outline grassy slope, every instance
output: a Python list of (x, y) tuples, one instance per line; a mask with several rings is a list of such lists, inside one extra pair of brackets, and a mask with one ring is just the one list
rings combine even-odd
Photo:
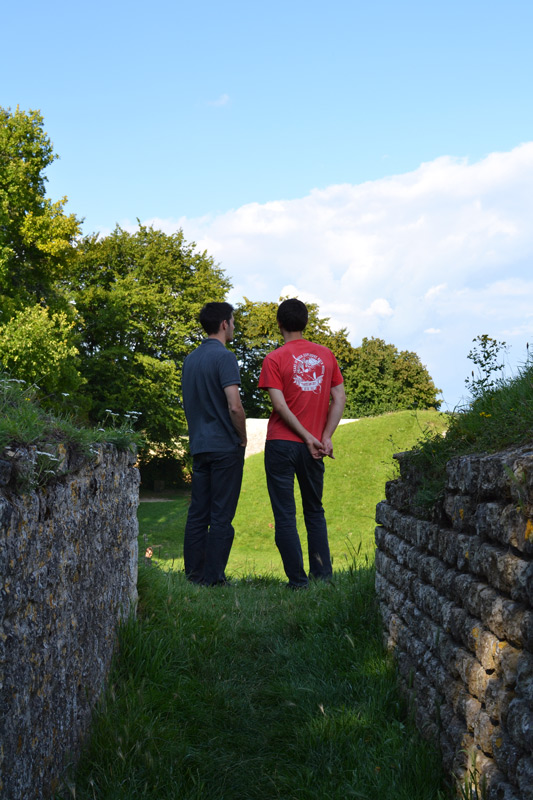
[[(342, 569), (351, 563), (353, 551), (373, 559), (375, 506), (384, 496), (385, 482), (395, 475), (394, 453), (410, 448), (428, 426), (442, 430), (445, 417), (432, 411), (403, 411), (339, 426), (334, 438), (335, 460), (327, 460), (324, 498), (334, 570)], [(253, 573), (283, 576), (280, 558), (274, 543), (273, 519), (265, 481), (262, 453), (246, 459), (242, 491), (234, 524), (236, 533), (227, 572), (239, 576)], [(183, 533), (187, 510), (187, 497), (181, 497), (171, 503), (141, 503), (139, 518), (144, 537), (141, 544), (153, 545), (155, 556), (181, 567)], [(298, 522), (305, 553), (305, 531), (301, 514)]]

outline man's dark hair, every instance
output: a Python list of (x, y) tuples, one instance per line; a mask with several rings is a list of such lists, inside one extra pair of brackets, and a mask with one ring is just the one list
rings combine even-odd
[(201, 309), (199, 317), (200, 322), (204, 330), (208, 335), (212, 335), (218, 333), (221, 323), (225, 320), (229, 323), (234, 311), (233, 305), (225, 302), (209, 302)]
[(292, 298), (283, 301), (278, 308), (277, 315), (277, 322), (288, 332), (297, 332), (305, 330), (308, 320), (308, 313), (306, 305), (300, 299)]

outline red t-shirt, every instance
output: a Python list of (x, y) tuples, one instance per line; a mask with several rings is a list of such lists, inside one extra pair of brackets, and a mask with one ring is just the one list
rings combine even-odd
[[(305, 339), (296, 339), (286, 343), (266, 356), (263, 362), (259, 383), (260, 388), (272, 388), (281, 390), (289, 408), (308, 431), (319, 440), (321, 440), (329, 409), (331, 388), (344, 382), (334, 355), (327, 347), (313, 343)], [(267, 440), (281, 439), (301, 442), (301, 438), (288, 427), (274, 410), (270, 417), (267, 430)]]

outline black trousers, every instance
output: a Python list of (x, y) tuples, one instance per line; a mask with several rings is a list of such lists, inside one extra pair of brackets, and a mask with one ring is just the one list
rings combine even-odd
[(280, 440), (268, 440), (265, 445), (265, 467), (268, 489), (275, 521), (275, 540), (281, 556), (289, 584), (295, 588), (306, 586), (309, 581), (304, 567), (302, 550), (296, 523), (296, 508), (294, 494), (294, 476), (298, 480), (301, 496), (307, 536), (310, 577), (327, 580), (331, 577), (332, 571), (326, 523), (322, 501), (324, 470), (323, 459), (314, 459), (303, 442)]
[(195, 455), (193, 459), (192, 494), (185, 531), (184, 546), (184, 560), (186, 577), (191, 581), (207, 585), (214, 585), (225, 581), (225, 571), (234, 537), (234, 530), (232, 523), (236, 510), (242, 482), (245, 448), (239, 445), (229, 452), (208, 452)]

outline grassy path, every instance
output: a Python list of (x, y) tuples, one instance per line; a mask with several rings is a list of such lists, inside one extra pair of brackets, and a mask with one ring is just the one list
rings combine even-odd
[(218, 800), (362, 798), (369, 800), (426, 800), (445, 797), (437, 755), (419, 738), (398, 695), (393, 665), (382, 649), (373, 592), (373, 570), (367, 566), (335, 575), (335, 585), (314, 584), (307, 592), (290, 593), (278, 579), (242, 580), (234, 586), (209, 589), (192, 586), (179, 574), (143, 567), (140, 576), (141, 605), (139, 618), (122, 628), (119, 654), (104, 707), (95, 720), (90, 746), (78, 769), (71, 796), (103, 800), (150, 798), (154, 800)]
[(139, 509), (141, 562), (146, 545), (154, 547), (153, 565), (141, 564), (139, 579), (139, 615), (122, 628), (117, 656), (105, 702), (95, 719), (91, 739), (68, 792), (61, 797), (82, 800), (275, 800), (347, 800), (445, 800), (439, 757), (420, 739), (399, 697), (393, 663), (381, 645), (381, 625), (375, 605), (373, 559), (374, 508), (384, 493), (384, 482), (392, 475), (392, 453), (411, 447), (424, 425), (443, 425), (435, 412), (402, 412), (343, 426), (336, 434), (336, 460), (327, 464), (325, 503), (335, 572), (334, 585), (313, 584), (307, 592), (288, 592), (273, 538), (273, 527), (260, 454), (246, 460), (243, 489), (235, 523), (236, 534), (228, 570), (236, 585), (208, 589), (188, 584), (181, 573), (183, 534), (188, 502), (186, 495), (165, 503), (143, 503)]

